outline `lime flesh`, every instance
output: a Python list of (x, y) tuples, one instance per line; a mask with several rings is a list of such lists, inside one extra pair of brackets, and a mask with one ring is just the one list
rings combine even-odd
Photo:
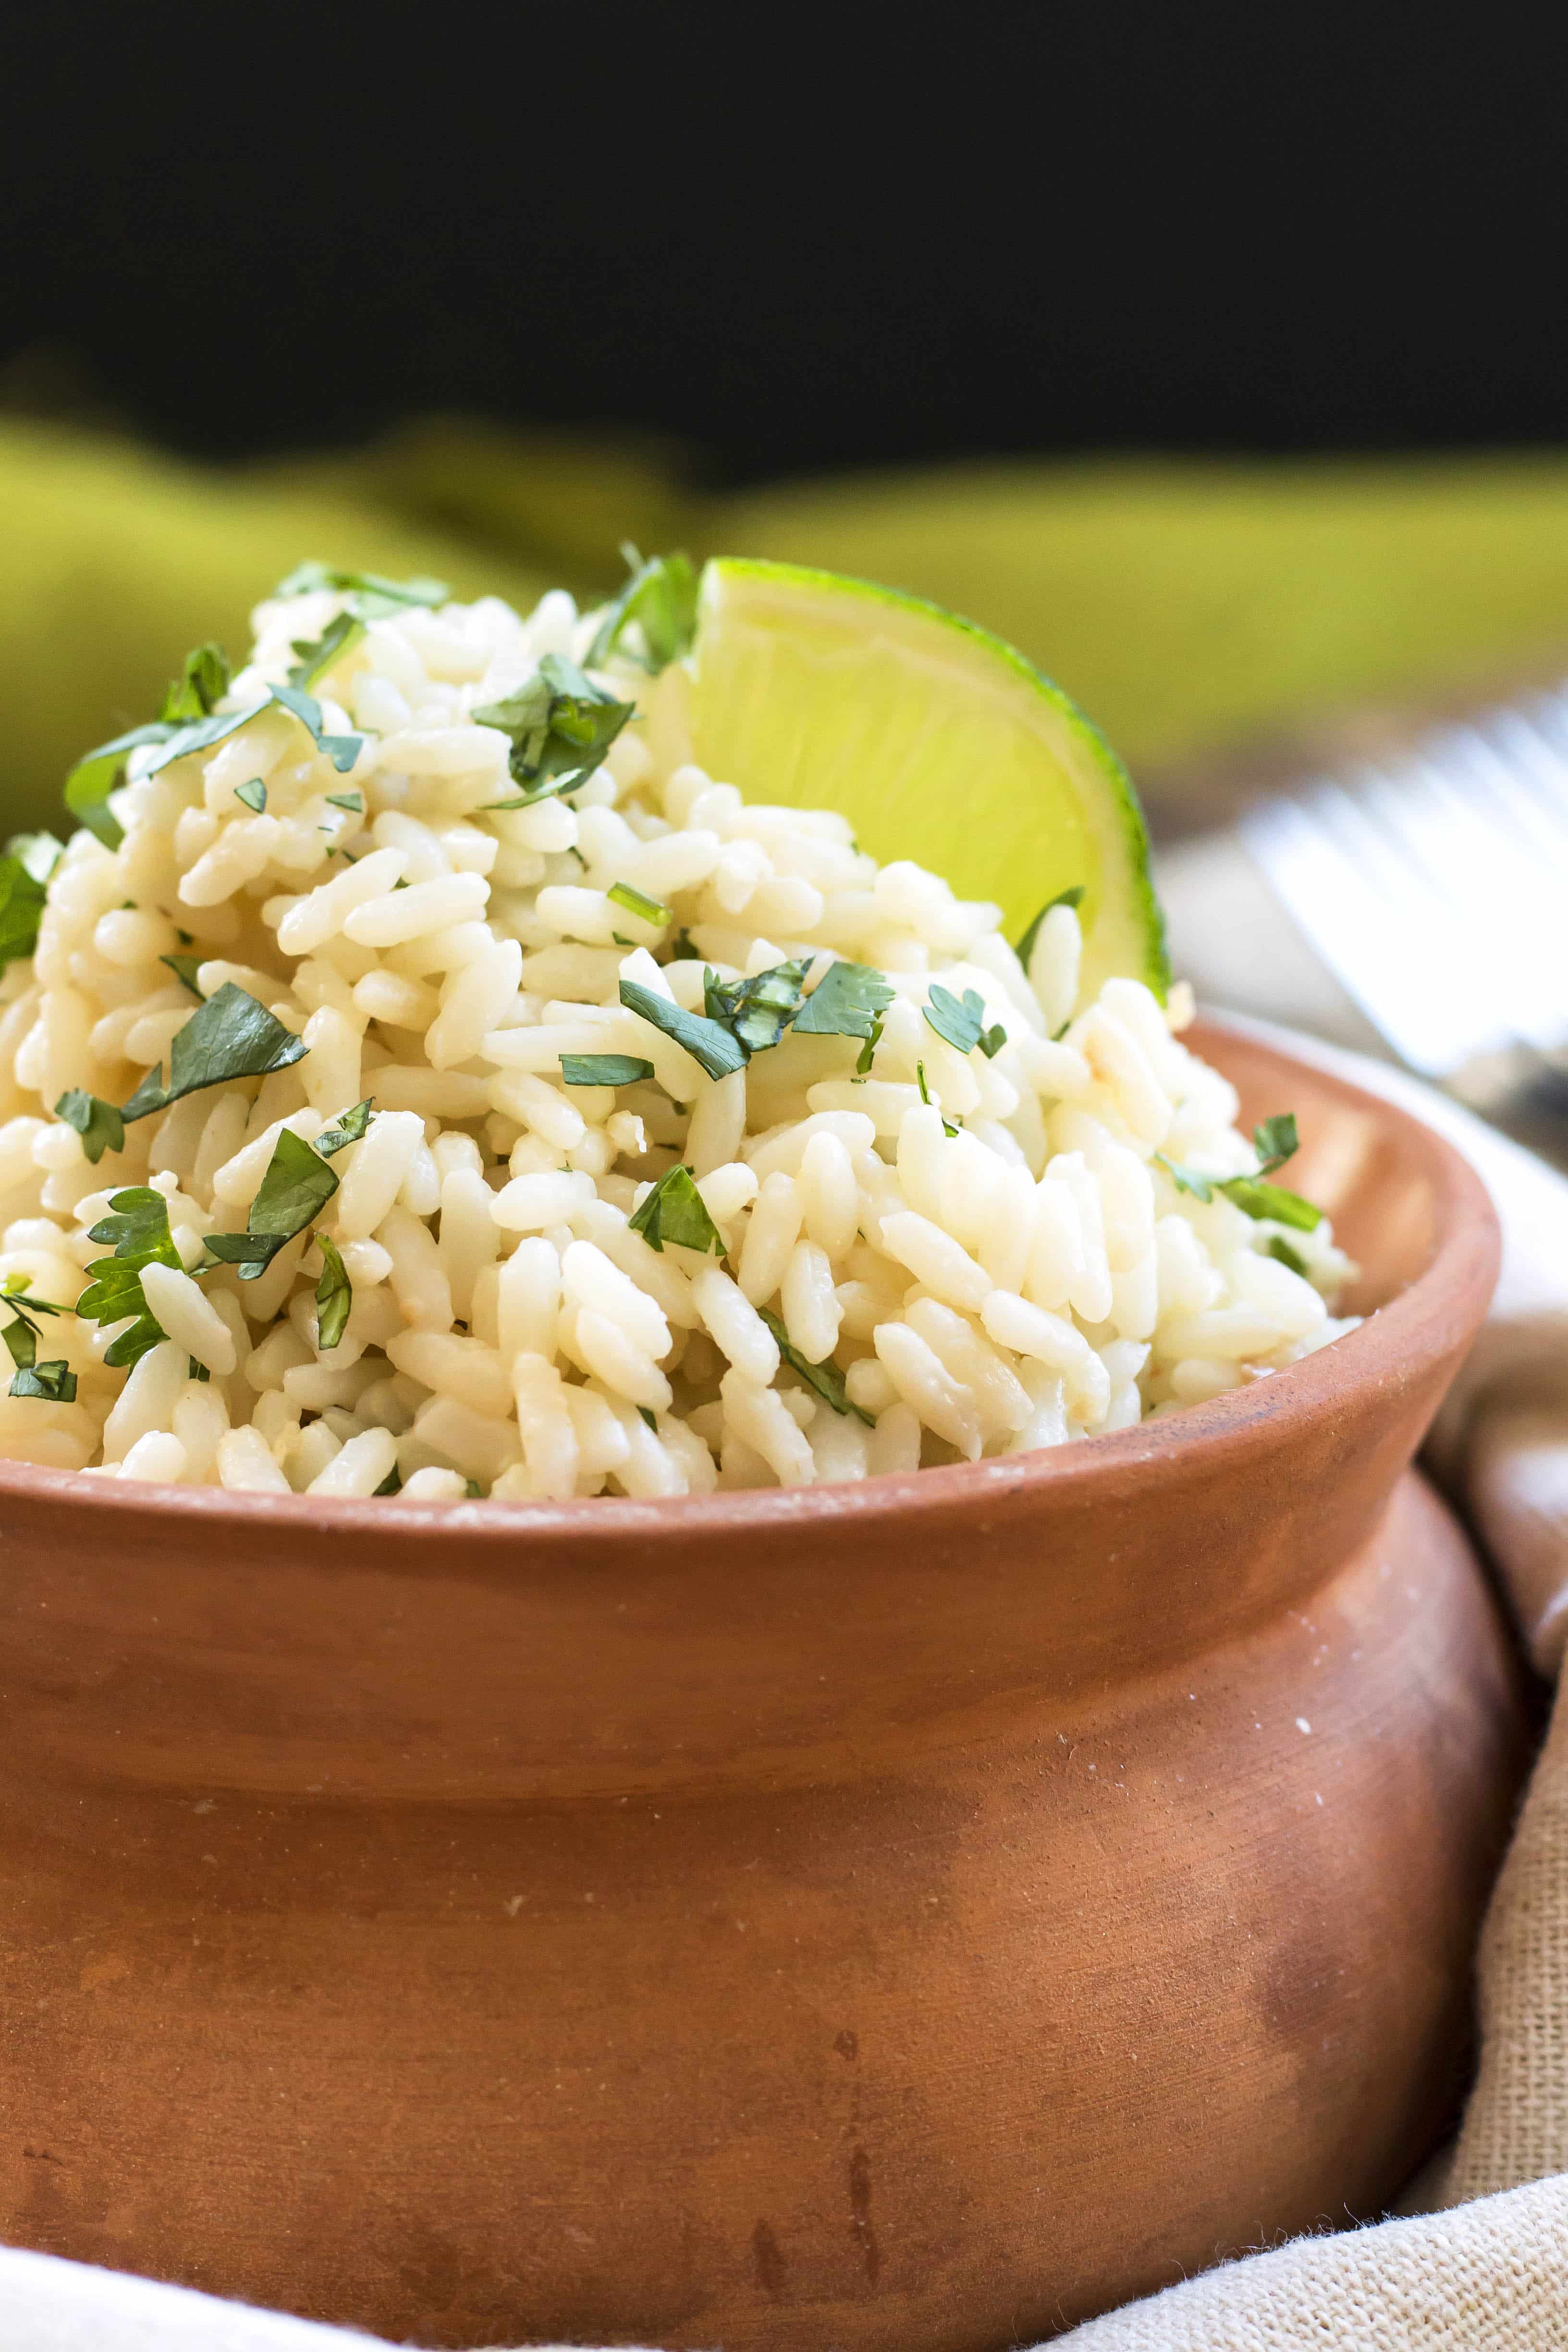
[(1135, 791), (1115, 754), (1067, 696), (1012, 646), (936, 605), (872, 583), (784, 563), (719, 557), (703, 571), (689, 707), (694, 757), (716, 779), (738, 783), (751, 800), (837, 811), (850, 819), (861, 845), (881, 863), (906, 857), (945, 877), (961, 898), (1000, 901), (1008, 934), (1016, 940), (1040, 908), (1064, 891), (1079, 887), (1085, 942), (1082, 1002), (1111, 974), (1140, 978), (1163, 1001), (1168, 980), (1163, 923), (1150, 879), (1148, 838)]

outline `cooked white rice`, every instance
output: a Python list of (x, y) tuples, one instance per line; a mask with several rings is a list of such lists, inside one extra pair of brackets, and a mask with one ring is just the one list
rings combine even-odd
[[(1041, 925), (1026, 973), (999, 932), (996, 906), (957, 902), (942, 880), (905, 861), (877, 867), (838, 814), (755, 805), (684, 756), (679, 668), (658, 681), (614, 659), (596, 677), (642, 710), (574, 796), (507, 812), (509, 738), (470, 715), (518, 688), (547, 651), (584, 659), (595, 625), (557, 591), (524, 620), (495, 598), (379, 618), (315, 688), (327, 732), (364, 732), (352, 772), (340, 774), (289, 713), (273, 706), (218, 746), (144, 776), (139, 753), (110, 804), (125, 836), (116, 851), (79, 831), (50, 877), (36, 954), (0, 983), (0, 1279), (61, 1306), (77, 1301), (112, 1192), (142, 1184), (163, 1194), (183, 1267), (203, 1267), (208, 1234), (243, 1230), (283, 1123), (306, 1143), (371, 1096), (369, 1129), (331, 1160), (341, 1184), (312, 1228), (336, 1243), (353, 1294), (345, 1336), (324, 1352), (316, 1339), (321, 1250), (304, 1232), (258, 1276), (149, 1265), (142, 1293), (163, 1337), (124, 1372), (102, 1361), (121, 1325), (52, 1318), (37, 1350), (77, 1374), (75, 1402), (0, 1393), (0, 1456), (127, 1478), (362, 1497), (389, 1485), (419, 1500), (680, 1494), (844, 1479), (1058, 1444), (1208, 1398), (1280, 1369), (1348, 1328), (1330, 1310), (1348, 1266), (1327, 1226), (1290, 1232), (1175, 1186), (1167, 1162), (1223, 1179), (1256, 1169), (1231, 1086), (1173, 1035), (1188, 1008), (1121, 978), (1079, 1004), (1078, 917), (1062, 904)], [(729, 983), (796, 958), (813, 989), (836, 958), (879, 969), (894, 992), (866, 1076), (854, 1036), (786, 1034), (733, 1075), (710, 1079), (679, 1041), (618, 1001), (623, 976), (701, 1014), (704, 965)], [(184, 934), (204, 998), (235, 982), (309, 1047), (291, 1067), (187, 1094), (94, 1166), (52, 1106), (72, 1087), (120, 1104), (198, 1007), (169, 966)], [(318, 591), (259, 606), (254, 652), (226, 708), (286, 678), (296, 641), (319, 635), (343, 600)], [(627, 1223), (656, 1179), (679, 1161), (690, 1168), (724, 1255), (649, 1244)], [(1006, 1031), (994, 1057), (944, 1041), (922, 1013), (933, 979)], [(563, 1084), (562, 1053), (640, 1057), (655, 1076), (618, 1087)], [(645, 920), (605, 895), (618, 884), (664, 906), (670, 920)], [(775, 1321), (800, 1362), (827, 1366), (826, 1399), (781, 1354)], [(262, 779), (264, 813), (235, 795)]]

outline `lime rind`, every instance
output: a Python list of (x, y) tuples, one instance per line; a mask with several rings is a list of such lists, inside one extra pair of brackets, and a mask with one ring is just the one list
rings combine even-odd
[(715, 775), (742, 782), (749, 795), (804, 808), (834, 807), (852, 818), (864, 846), (881, 861), (908, 856), (946, 877), (960, 896), (999, 900), (1015, 938), (1042, 904), (1070, 887), (1083, 887), (1084, 1001), (1112, 973), (1141, 978), (1163, 1002), (1170, 981), (1162, 916), (1152, 883), (1148, 835), (1135, 789), (1117, 755), (1068, 695), (1019, 651), (973, 623), (908, 593), (821, 570), (752, 558), (714, 558), (703, 568), (690, 705), (694, 756)]

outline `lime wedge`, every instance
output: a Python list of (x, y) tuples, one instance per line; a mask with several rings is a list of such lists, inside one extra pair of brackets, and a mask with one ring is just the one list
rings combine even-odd
[(881, 862), (908, 857), (946, 878), (961, 898), (999, 900), (1015, 940), (1045, 903), (1078, 886), (1085, 936), (1084, 998), (1112, 974), (1142, 979), (1163, 1001), (1168, 981), (1162, 918), (1151, 886), (1148, 837), (1135, 792), (1118, 758), (1064, 692), (1012, 647), (974, 625), (921, 599), (859, 580), (779, 562), (720, 557), (703, 570), (689, 709), (694, 758), (717, 779), (737, 782), (750, 799), (838, 811), (849, 818), (864, 848)]

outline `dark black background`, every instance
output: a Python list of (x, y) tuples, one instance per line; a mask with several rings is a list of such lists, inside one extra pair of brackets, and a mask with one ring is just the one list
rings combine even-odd
[(1358, 449), (1561, 440), (1568, 425), (1562, 51), (1502, 15), (1104, 5), (874, 15), (355, 8), (322, 15), (77, 8), (10, 25), (1, 184), (5, 351), (72, 352), (108, 404), (176, 446), (216, 456), (347, 441), (411, 412), (459, 408), (518, 420), (647, 428), (680, 440), (710, 479), (975, 454), (1114, 448)]

